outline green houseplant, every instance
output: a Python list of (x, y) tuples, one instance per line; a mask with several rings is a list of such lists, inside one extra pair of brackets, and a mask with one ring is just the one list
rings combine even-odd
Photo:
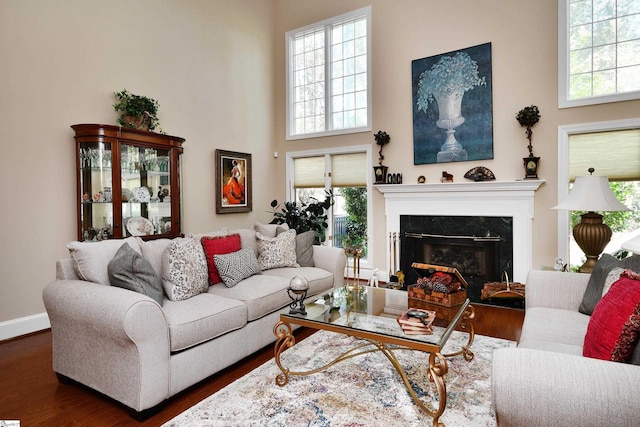
[(272, 212), (274, 216), (270, 224), (281, 224), (285, 223), (298, 234), (312, 230), (316, 233), (315, 244), (320, 244), (325, 240), (326, 230), (328, 226), (327, 219), (328, 218), (327, 211), (333, 204), (333, 193), (325, 190), (326, 196), (324, 200), (320, 201), (312, 197), (310, 202), (298, 204), (297, 202), (285, 202), (283, 206), (279, 205), (278, 201), (274, 199), (271, 203), (271, 207), (274, 209)]
[(540, 119), (540, 113), (538, 107), (533, 105), (522, 108), (517, 114), (516, 118), (520, 125), (526, 128), (526, 134), (528, 141), (529, 156), (524, 158), (523, 159), (525, 170), (526, 172), (525, 179), (538, 179), (537, 175), (540, 158), (533, 155), (532, 140), (532, 128)]
[(114, 92), (117, 101), (113, 106), (115, 111), (121, 112), (118, 122), (121, 126), (150, 131), (154, 130), (159, 124), (157, 116), (159, 105), (156, 100), (148, 97), (132, 94), (125, 89), (120, 92)]
[(540, 119), (540, 113), (538, 107), (534, 105), (522, 108), (517, 114), (516, 118), (520, 125), (526, 128), (525, 132), (528, 142), (529, 157), (533, 157), (532, 140), (532, 128)]
[(342, 188), (339, 193), (345, 198), (345, 209), (348, 215), (346, 220), (345, 229), (345, 235), (343, 239), (343, 247), (353, 247), (362, 249), (366, 246), (367, 234), (367, 196), (365, 188)]
[(376, 143), (379, 147), (379, 165), (374, 167), (375, 184), (381, 184), (386, 183), (386, 176), (388, 168), (382, 164), (383, 159), (384, 161), (383, 150), (384, 146), (390, 142), (390, 137), (387, 133), (382, 131), (379, 131), (373, 135)]

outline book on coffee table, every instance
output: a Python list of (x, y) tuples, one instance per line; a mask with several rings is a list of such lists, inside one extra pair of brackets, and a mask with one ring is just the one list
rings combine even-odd
[(403, 311), (401, 315), (397, 320), (404, 332), (409, 335), (430, 334), (432, 333), (431, 325), (435, 319), (436, 315), (435, 311), (411, 308), (409, 310)]

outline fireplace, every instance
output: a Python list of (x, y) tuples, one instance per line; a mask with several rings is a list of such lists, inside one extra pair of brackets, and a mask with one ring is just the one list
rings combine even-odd
[(454, 267), (460, 272), (469, 285), (467, 291), (468, 297), (475, 302), (479, 302), (483, 284), (488, 281), (499, 281), (503, 272), (513, 277), (512, 267), (513, 263), (513, 219), (509, 217), (400, 215), (400, 268), (405, 274), (405, 284), (417, 283), (418, 274), (411, 266), (413, 262)]
[[(501, 181), (409, 184), (395, 185), (391, 184), (375, 185), (376, 189), (383, 194), (385, 200), (386, 234), (388, 240), (394, 232), (400, 237), (400, 259), (407, 248), (403, 248), (401, 232), (401, 216), (426, 217), (459, 218), (463, 217), (508, 219), (511, 223), (511, 246), (506, 242), (505, 233), (501, 231), (491, 231), (490, 236), (479, 232), (460, 232), (456, 227), (444, 233), (442, 227), (426, 230), (409, 230), (410, 232), (455, 238), (459, 236), (475, 237), (472, 247), (481, 242), (481, 237), (501, 237), (498, 243), (487, 243), (486, 246), (495, 246), (496, 256), (500, 263), (494, 264), (493, 277), (498, 277), (506, 269), (512, 281), (525, 283), (528, 271), (532, 269), (533, 248), (532, 243), (532, 232), (534, 216), (534, 192), (545, 182), (541, 180), (524, 180), (522, 181)], [(387, 266), (379, 269), (386, 272), (392, 269), (393, 257), (387, 254)], [(394, 246), (387, 240), (386, 249)], [(488, 274), (488, 267), (482, 272)], [(408, 272), (403, 265), (403, 271)], [(443, 220), (444, 224), (450, 220)]]

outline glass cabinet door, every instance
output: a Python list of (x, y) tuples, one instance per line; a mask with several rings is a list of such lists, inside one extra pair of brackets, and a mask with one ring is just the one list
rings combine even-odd
[(169, 161), (170, 157), (169, 150), (121, 144), (121, 153), (122, 221), (124, 225), (123, 236), (145, 236), (170, 233), (172, 221), (171, 200), (172, 191)]
[(81, 193), (80, 208), (80, 217), (83, 240), (101, 240), (113, 237), (113, 208), (112, 177), (112, 144), (108, 142), (81, 142), (78, 147), (79, 151), (80, 173), (79, 177)]

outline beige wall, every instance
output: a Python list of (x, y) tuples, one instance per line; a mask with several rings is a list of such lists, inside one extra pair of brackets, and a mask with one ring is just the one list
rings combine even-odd
[[(73, 133), (69, 126), (76, 123), (116, 123), (113, 92), (126, 88), (134, 93), (153, 97), (160, 102), (159, 119), (164, 132), (186, 138), (183, 160), (183, 230), (187, 232), (203, 231), (226, 226), (239, 226), (268, 218), (267, 206), (276, 195), (271, 192), (273, 113), (273, 26), (271, 2), (259, 0), (188, 0), (120, 0), (98, 1), (74, 0), (0, 0), (0, 196), (2, 200), (0, 228), (0, 322), (45, 312), (41, 296), (42, 288), (55, 277), (55, 260), (69, 255), (64, 244), (76, 238), (76, 206)], [(216, 215), (213, 189), (214, 175), (214, 152), (216, 148), (252, 153), (255, 179), (254, 210), (251, 214)]]
[[(428, 182), (438, 182), (443, 170), (453, 174), (456, 181), (465, 181), (463, 174), (474, 166), (482, 165), (491, 169), (499, 180), (508, 181), (524, 177), (522, 158), (528, 155), (526, 138), (514, 115), (523, 107), (534, 104), (540, 108), (542, 118), (534, 128), (533, 151), (542, 158), (539, 176), (547, 182), (536, 192), (534, 228), (534, 268), (552, 264), (557, 254), (557, 212), (549, 209), (557, 203), (557, 132), (560, 125), (635, 117), (639, 117), (640, 101), (626, 102), (561, 110), (557, 108), (557, 0), (528, 1), (524, 0), (350, 0), (276, 0), (277, 10), (275, 54), (276, 102), (275, 138), (281, 152), (355, 144), (374, 144), (373, 132), (384, 130), (390, 134), (392, 142), (384, 148), (385, 164), (394, 172), (403, 172), (403, 183), (415, 183), (418, 176), (425, 175)], [(277, 41), (287, 31), (371, 4), (372, 6), (372, 34), (373, 116), (372, 133), (367, 133), (285, 142), (284, 47)], [(413, 147), (411, 77), (411, 61), (488, 42), (492, 42), (494, 160), (413, 166)], [(386, 266), (384, 200), (380, 192), (374, 191), (374, 229), (373, 266)]]
[[(537, 192), (534, 228), (534, 266), (551, 263), (556, 255), (556, 213), (548, 209), (556, 203), (557, 129), (559, 125), (638, 116), (640, 101), (557, 110), (557, 0), (519, 0), (209, 0), (111, 0), (102, 2), (81, 0), (0, 0), (0, 196), (2, 200), (0, 228), (0, 323), (44, 312), (40, 292), (55, 275), (55, 260), (66, 256), (65, 242), (75, 239), (75, 174), (72, 123), (94, 122), (116, 124), (112, 93), (124, 88), (159, 100), (161, 127), (168, 133), (186, 138), (183, 166), (184, 232), (194, 232), (269, 220), (268, 205), (273, 198), (284, 199), (284, 152), (352, 144), (374, 144), (372, 133), (284, 142), (284, 35), (286, 31), (371, 4), (373, 21), (373, 131), (385, 130), (393, 137), (385, 150), (385, 162), (395, 171), (403, 171), (405, 182), (413, 182), (420, 174), (435, 183), (444, 168), (458, 179), (476, 163), (414, 166), (412, 161), (411, 60), (488, 42), (492, 42), (493, 68), (494, 159), (480, 163), (494, 171), (500, 181), (522, 178), (521, 158), (527, 154), (525, 137), (514, 116), (522, 106), (537, 104), (543, 117), (534, 130), (534, 150), (542, 159), (540, 176), (548, 182)], [(213, 190), (214, 149), (219, 148), (253, 153), (254, 211), (249, 214), (216, 215)], [(383, 197), (375, 191), (374, 243), (384, 241)], [(384, 244), (373, 249), (373, 264), (385, 265)], [(273, 150), (282, 154), (274, 160)]]

